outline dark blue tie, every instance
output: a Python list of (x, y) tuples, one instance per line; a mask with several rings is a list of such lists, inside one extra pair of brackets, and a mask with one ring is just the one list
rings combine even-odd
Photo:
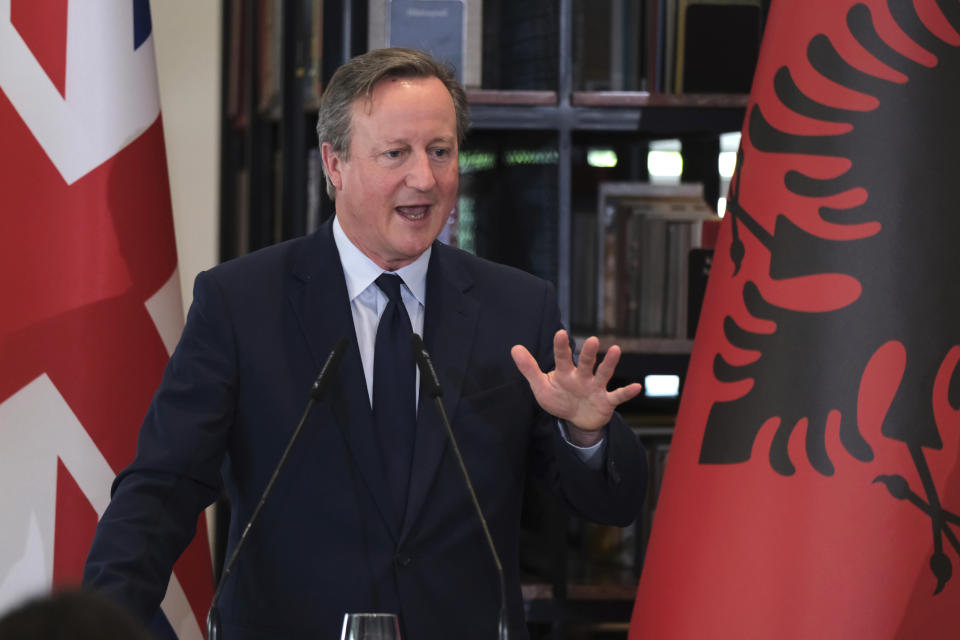
[(384, 273), (375, 282), (390, 300), (380, 318), (375, 342), (373, 388), (373, 414), (386, 474), (397, 510), (398, 526), (402, 521), (406, 506), (416, 427), (415, 379), (415, 366), (411, 344), (412, 325), (400, 293), (402, 279), (396, 275)]

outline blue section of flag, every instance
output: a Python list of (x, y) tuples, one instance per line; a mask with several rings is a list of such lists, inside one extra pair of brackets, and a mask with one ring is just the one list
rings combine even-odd
[[(177, 635), (162, 610), (158, 610), (151, 623), (149, 629), (153, 637), (159, 640), (178, 640)], [(148, 0), (144, 0), (142, 4), (146, 5)]]
[(133, 0), (134, 32), (134, 49), (136, 50), (150, 35), (152, 31), (152, 25), (149, 7), (149, 0)]

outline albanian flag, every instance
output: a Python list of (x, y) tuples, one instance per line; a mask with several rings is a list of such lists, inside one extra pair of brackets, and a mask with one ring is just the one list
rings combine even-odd
[[(113, 477), (134, 458), (139, 427), (183, 323), (150, 16), (147, 0), (0, 0), (0, 343), (0, 612), (52, 586), (78, 584), (99, 516), (108, 505)], [(170, 637), (199, 638), (213, 587), (205, 524), (201, 518), (197, 537), (176, 566), (158, 622)]]
[(715, 638), (955, 638), (960, 608), (960, 371), (960, 0), (775, 0), (772, 4), (744, 124), (741, 147), (713, 265), (634, 612), (630, 639)]

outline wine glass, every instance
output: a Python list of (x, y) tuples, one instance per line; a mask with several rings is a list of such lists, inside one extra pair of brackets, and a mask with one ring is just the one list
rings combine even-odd
[(346, 613), (344, 617), (341, 640), (401, 640), (397, 616), (389, 613)]

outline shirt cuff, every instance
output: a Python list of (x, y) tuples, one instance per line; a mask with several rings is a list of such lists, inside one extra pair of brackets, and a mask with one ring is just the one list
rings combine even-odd
[(578, 446), (569, 439), (567, 432), (565, 421), (557, 419), (557, 426), (563, 439), (573, 450), (575, 454), (583, 462), (592, 470), (601, 470), (603, 463), (604, 455), (606, 447), (606, 438), (602, 437), (598, 442), (591, 446), (587, 447)]

